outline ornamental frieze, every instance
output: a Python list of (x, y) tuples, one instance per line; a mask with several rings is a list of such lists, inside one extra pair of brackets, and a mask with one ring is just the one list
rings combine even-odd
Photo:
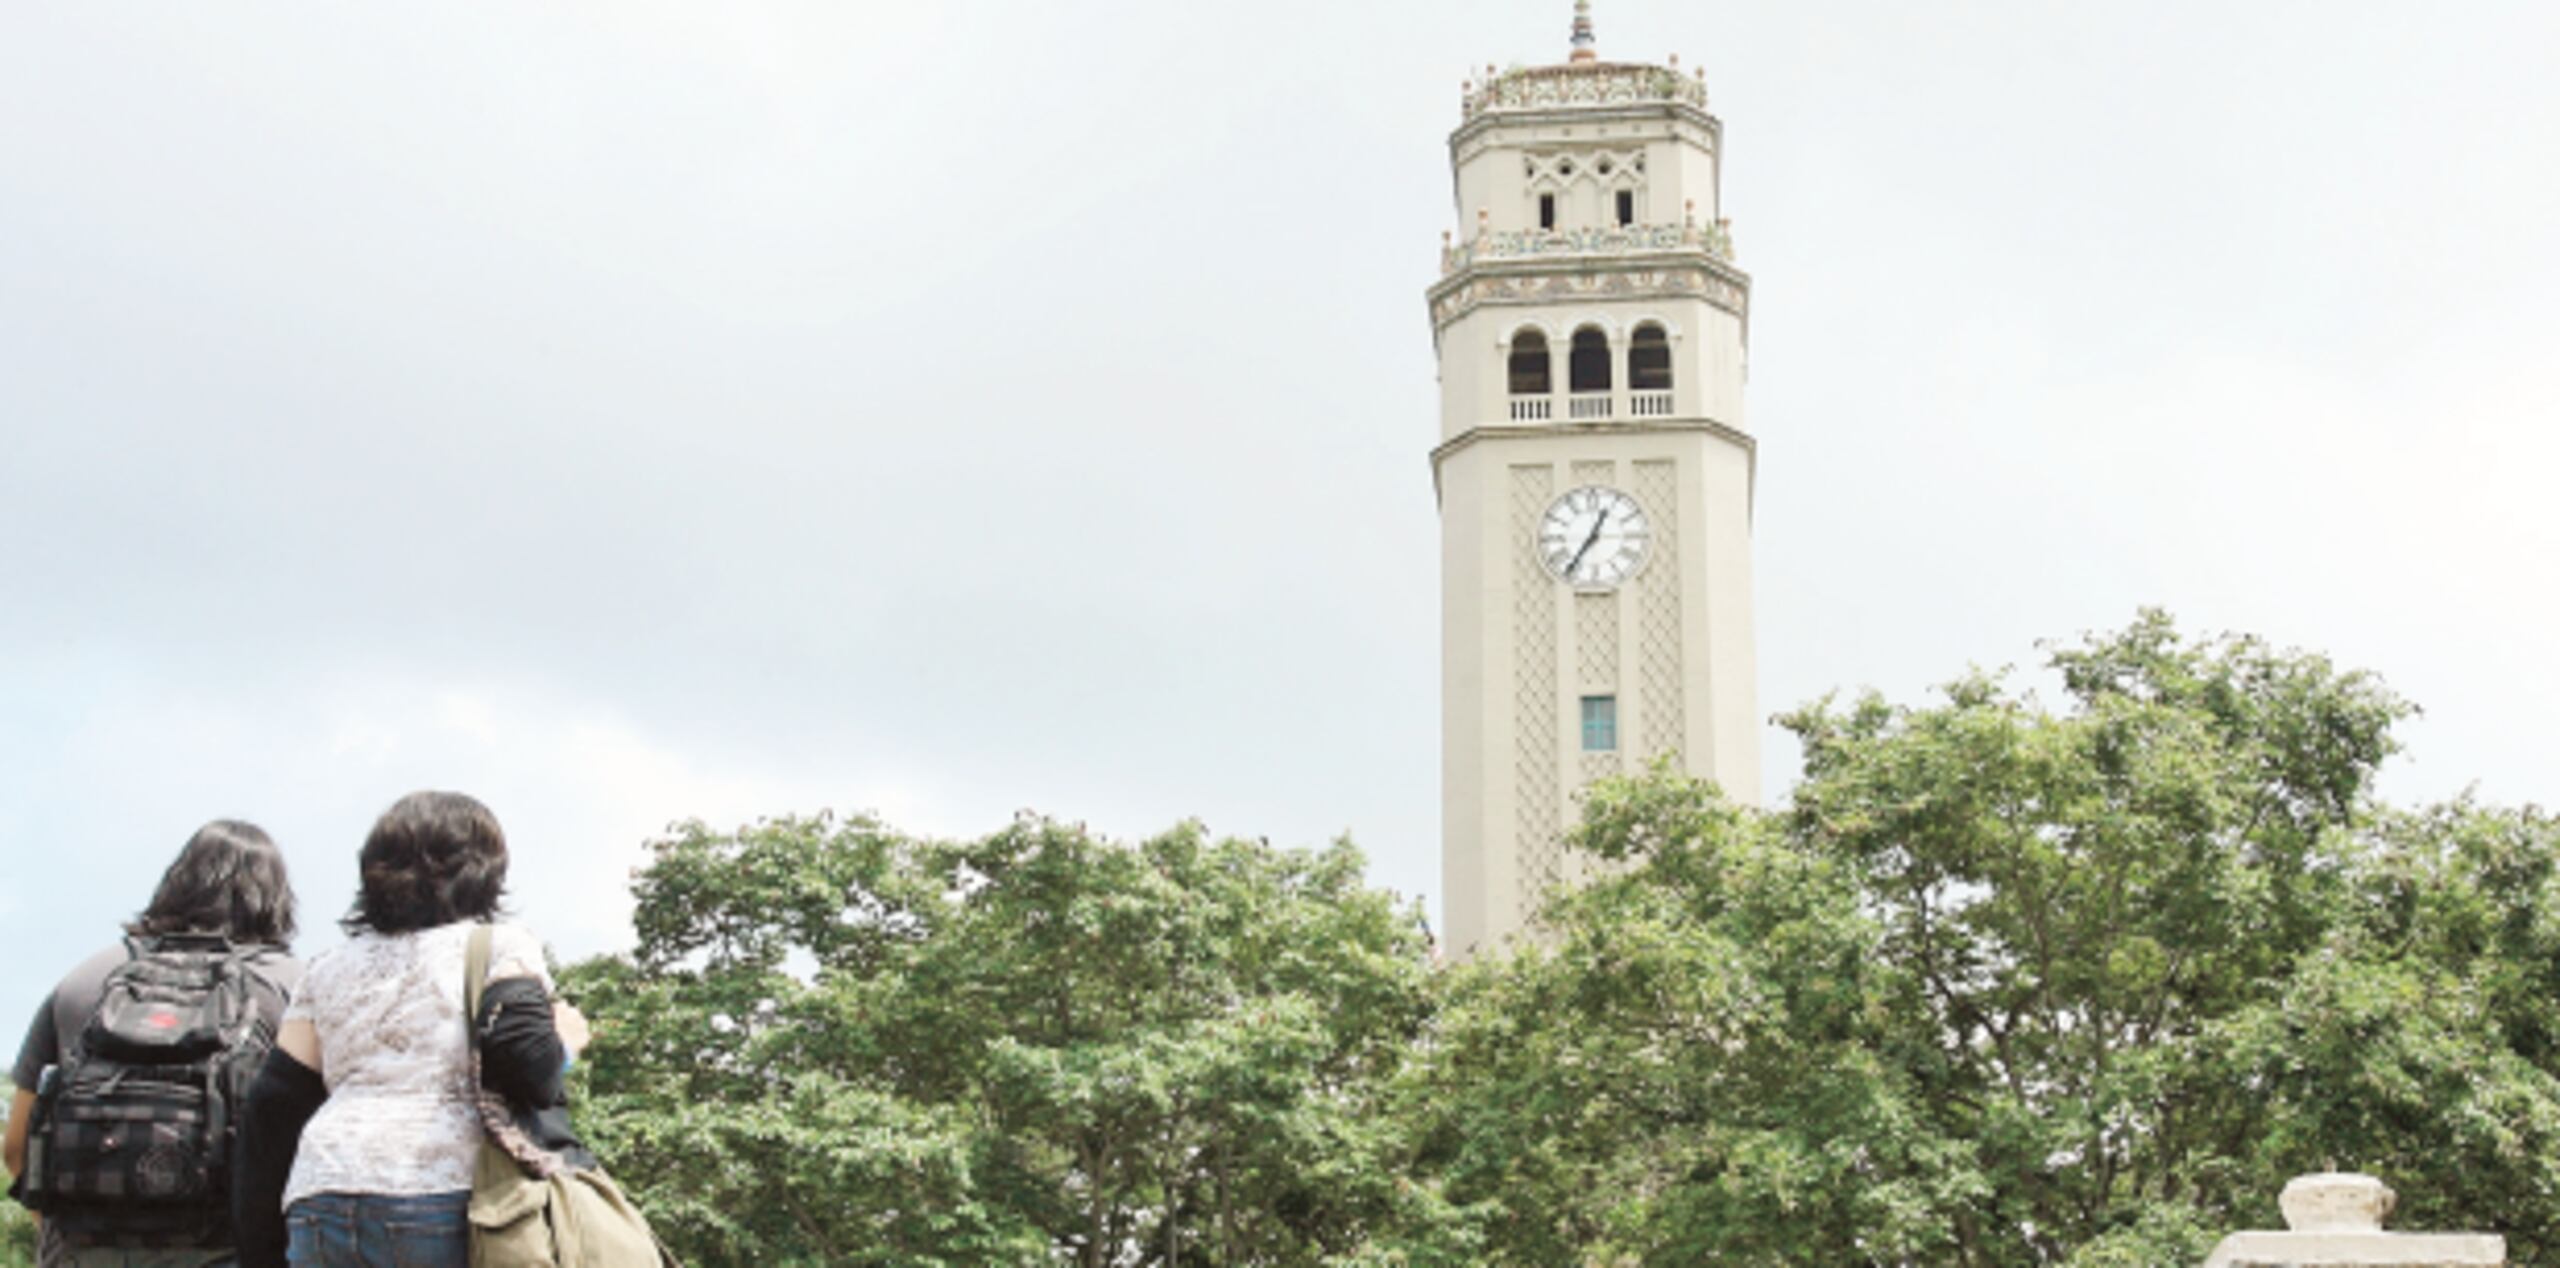
[(1666, 267), (1662, 268), (1482, 275), (1469, 277), (1431, 297), (1434, 326), (1440, 329), (1480, 305), (1570, 302), (1589, 298), (1694, 297), (1739, 317), (1747, 315), (1748, 283), (1704, 267)]
[(1575, 256), (1616, 256), (1637, 253), (1702, 249), (1718, 260), (1732, 261), (1734, 254), (1730, 224), (1720, 220), (1712, 225), (1680, 224), (1602, 226), (1562, 230), (1533, 229), (1505, 231), (1480, 229), (1475, 239), (1465, 243), (1443, 242), (1442, 273), (1454, 273), (1480, 261)]

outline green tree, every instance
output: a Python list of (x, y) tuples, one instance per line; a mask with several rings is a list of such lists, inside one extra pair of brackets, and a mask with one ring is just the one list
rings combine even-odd
[(2226, 1026), (2220, 1058), (2240, 1085), (2267, 1095), (2261, 1174), (2311, 1160), (2382, 1174), (2404, 1194), (2395, 1222), (2409, 1227), (2482, 1228), (2503, 1232), (2517, 1264), (2560, 1261), (2560, 1052), (2553, 1009), (2560, 992), (2560, 827), (2538, 810), (2491, 809), (2466, 799), (2425, 811), (2381, 813), (2371, 828), (2374, 847), (2356, 874), (2350, 910), (2317, 953), (2304, 957), (2277, 998), (2237, 1016)]
[(1133, 847), (1099, 840), (1079, 828), (1031, 818), (981, 840), (954, 844), (907, 838), (870, 819), (770, 821), (730, 834), (688, 824), (660, 842), (636, 883), (637, 954), (576, 965), (566, 977), (595, 1020), (581, 1121), (681, 1254), (704, 1263), (1316, 1264), (1353, 1250), (1406, 1207), (1382, 1098), (1429, 1012), (1429, 951), (1416, 909), (1363, 886), (1361, 856), (1347, 844), (1307, 853), (1209, 837), (1190, 824)]
[[(1838, 867), (1792, 848), (1773, 821), (1721, 802), (1705, 785), (1659, 773), (1643, 781), (1604, 785), (1593, 794), (1580, 840), (1633, 866), (1551, 905), (1547, 939), (1472, 960), (1454, 973), (1428, 1060), (1407, 1075), (1405, 1104), (1417, 1120), (1414, 1160), (1452, 1216), (1410, 1238), (1415, 1259), (1529, 1265), (1652, 1263), (1887, 1263), (1946, 1259), (1945, 1209), (1987, 1186), (1957, 1149), (1926, 1130), (1909, 1078), (1891, 1065), (1875, 965), (1882, 937)], [(1448, 1248), (1453, 1228), (1475, 1239), (1471, 1257)]]
[(2291, 1174), (2334, 1166), (2370, 1169), (2408, 1189), (2411, 1221), (2504, 1231), (2525, 1262), (2560, 1251), (2560, 1108), (2549, 1007), (2560, 964), (2550, 820), (2466, 804), (2410, 815), (2376, 805), (2372, 780), (2409, 708), (2369, 676), (2244, 638), (2192, 641), (2152, 613), (2125, 630), (2049, 651), (2059, 708), (1993, 674), (1968, 674), (1926, 708), (1822, 701), (1783, 719), (1804, 741), (1806, 774), (1785, 809), (1755, 815), (1667, 773), (1595, 789), (1577, 843), (1623, 866), (1550, 907), (1544, 941), (1455, 974), (1428, 1061), (1407, 1075), (1417, 1170), (1491, 1262), (2117, 1264), (2195, 1262), (2224, 1231), (2274, 1225), (2273, 1196)]
[[(0, 1268), (32, 1268), (36, 1258), (37, 1236), (32, 1215), (13, 1200), (0, 1199)], [(7, 1078), (0, 1078), (0, 1128), (6, 1128), (9, 1108), (14, 1103), (15, 1087)]]

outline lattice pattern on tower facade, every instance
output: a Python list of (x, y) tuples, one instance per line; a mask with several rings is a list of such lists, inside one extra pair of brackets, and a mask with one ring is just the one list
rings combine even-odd
[[(1621, 626), (1625, 600), (1624, 591), (1574, 595), (1575, 655), (1579, 694), (1620, 696)], [(1576, 797), (1594, 781), (1621, 773), (1620, 749), (1580, 752), (1574, 784)], [(1574, 485), (1616, 485), (1618, 464), (1610, 460), (1578, 460), (1570, 465)], [(1591, 878), (1593, 859), (1567, 850), (1557, 864), (1560, 876), (1569, 884), (1580, 884)], [(1622, 732), (1617, 738), (1621, 750), (1627, 737)], [(1621, 700), (1620, 725), (1626, 721)]]
[[(1574, 603), (1579, 684), (1583, 695), (1617, 695), (1620, 634), (1620, 594), (1612, 593), (1576, 594)], [(1582, 752), (1580, 786), (1619, 772), (1618, 749)]]
[(1515, 725), (1515, 833), (1518, 915), (1522, 924), (1530, 924), (1539, 902), (1560, 876), (1560, 752), (1557, 654), (1558, 626), (1556, 591), (1535, 554), (1526, 547), (1555, 491), (1552, 466), (1536, 465), (1510, 468)]
[(1582, 785), (1586, 786), (1601, 779), (1617, 775), (1622, 769), (1618, 752), (1587, 752), (1582, 755), (1580, 776)]
[(1636, 723), (1642, 737), (1635, 751), (1646, 760), (1663, 753), (1680, 755), (1684, 747), (1685, 703), (1682, 681), (1682, 656), (1678, 502), (1675, 464), (1667, 459), (1634, 462), (1633, 493), (1653, 521), (1652, 557), (1636, 588), (1638, 709)]
[(1585, 593), (1574, 596), (1578, 677), (1582, 695), (1613, 694), (1617, 682), (1619, 633), (1619, 602), (1616, 593)]

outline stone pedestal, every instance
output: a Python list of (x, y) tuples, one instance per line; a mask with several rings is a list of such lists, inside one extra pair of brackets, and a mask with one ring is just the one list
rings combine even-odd
[(2506, 1263), (2503, 1237), (2470, 1233), (2434, 1234), (2385, 1232), (2381, 1224), (2396, 1203), (2396, 1194), (2374, 1176), (2328, 1173), (2299, 1177), (2288, 1183), (2279, 1200), (2289, 1231), (2240, 1232), (2223, 1239), (2206, 1262), (2207, 1268), (2501, 1268)]

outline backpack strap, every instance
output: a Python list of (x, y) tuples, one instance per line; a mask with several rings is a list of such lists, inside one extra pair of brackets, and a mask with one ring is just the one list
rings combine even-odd
[[(97, 1006), (92, 1004), (79, 1025), (57, 1035), (56, 1063), (64, 1069), (63, 1081), (67, 1083), (71, 1069), (81, 1064), (86, 1056), (84, 1040), (90, 1024), (94, 1023)], [(108, 970), (101, 978), (99, 1004), (103, 1004), (105, 991), (114, 974), (141, 957), (147, 950), (140, 935), (127, 933), (118, 939), (127, 952), (127, 961)]]
[(277, 1016), (291, 999), (292, 990), (277, 979), (271, 960), (290, 958), (290, 949), (272, 944), (253, 944), (246, 945), (236, 967), (244, 974), (251, 997), (253, 1018), (268, 1030), (270, 1039), (278, 1026), (266, 1024), (266, 1012), (257, 1005), (257, 996), (264, 995), (274, 998)]

